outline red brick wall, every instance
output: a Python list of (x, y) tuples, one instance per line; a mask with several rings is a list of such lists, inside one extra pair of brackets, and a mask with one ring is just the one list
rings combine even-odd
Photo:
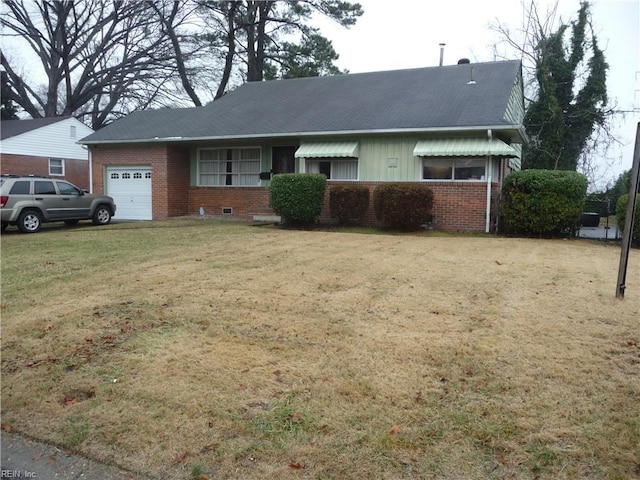
[[(486, 211), (487, 184), (483, 182), (424, 182), (433, 190), (434, 196), (433, 221), (432, 228), (448, 231), (485, 231)], [(373, 207), (373, 197), (376, 186), (384, 182), (355, 182), (369, 187), (371, 193), (370, 198), (370, 205), (363, 221), (364, 225), (379, 226)], [(491, 213), (490, 228), (492, 232), (495, 227), (495, 221), (498, 210), (497, 205), (498, 196), (500, 187), (498, 183), (491, 183)], [(320, 219), (321, 222), (330, 222), (329, 197), (329, 191), (332, 185), (345, 184), (353, 184), (353, 182), (330, 182)]]
[[(48, 163), (49, 157), (41, 157), (10, 154), (2, 154), (0, 160), (0, 174), (35, 175), (49, 177), (49, 172)], [(52, 176), (52, 178), (58, 178), (66, 180), (83, 189), (89, 189), (89, 163), (85, 160), (79, 160), (65, 159), (65, 176)]]
[(93, 188), (95, 193), (104, 193), (105, 180), (104, 175), (105, 168), (109, 166), (125, 166), (129, 165), (148, 166), (152, 167), (152, 213), (153, 219), (160, 220), (175, 216), (187, 215), (189, 176), (189, 149), (162, 145), (151, 145), (141, 146), (126, 146), (92, 147), (93, 175)]
[(167, 197), (168, 201), (167, 210), (169, 217), (178, 216), (184, 216), (189, 214), (189, 197), (188, 193), (190, 184), (190, 152), (188, 148), (168, 147), (167, 152)]
[(251, 218), (255, 215), (273, 215), (274, 213), (269, 204), (269, 187), (192, 187), (189, 191), (189, 214), (198, 214), (201, 205), (205, 210), (205, 215), (222, 215), (222, 209), (226, 207), (233, 207), (233, 218)]
[[(486, 200), (487, 184), (483, 182), (427, 182), (434, 193), (433, 228), (448, 231), (485, 231)], [(269, 205), (269, 189), (265, 187), (191, 187), (189, 197), (189, 215), (197, 215), (200, 206), (204, 207), (206, 215), (221, 216), (223, 207), (233, 207), (232, 218), (249, 219), (256, 214), (274, 215)], [(379, 226), (373, 208), (373, 191), (381, 182), (356, 182), (368, 186), (371, 192), (369, 208), (363, 220), (363, 225)], [(332, 223), (329, 212), (329, 192), (332, 185), (351, 184), (355, 182), (329, 182), (320, 219), (321, 223)], [(492, 197), (490, 230), (494, 230), (497, 211), (499, 183), (492, 183)]]
[[(104, 193), (103, 171), (105, 166), (130, 165), (150, 165), (152, 171), (153, 218), (159, 220), (177, 216), (198, 215), (200, 206), (204, 208), (206, 215), (221, 216), (223, 208), (230, 207), (234, 210), (230, 218), (250, 219), (255, 215), (274, 215), (269, 205), (269, 187), (190, 187), (189, 149), (162, 145), (142, 146), (92, 148), (93, 162), (93, 185), (95, 193)], [(433, 228), (450, 231), (485, 231), (485, 225), (487, 184), (483, 182), (426, 182), (434, 193)], [(329, 213), (329, 190), (332, 185), (357, 183), (368, 186), (371, 192), (370, 206), (363, 223), (374, 226), (378, 225), (373, 209), (373, 191), (381, 182), (330, 182), (321, 215), (320, 222), (332, 222)], [(500, 184), (493, 182), (491, 186), (492, 196), (490, 228), (493, 232), (498, 208), (497, 202)]]

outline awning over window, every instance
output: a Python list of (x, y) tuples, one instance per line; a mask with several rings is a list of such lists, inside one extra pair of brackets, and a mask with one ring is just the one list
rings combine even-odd
[(515, 149), (497, 138), (487, 139), (481, 139), (460, 138), (456, 139), (439, 139), (418, 141), (414, 149), (413, 156), (484, 156), (491, 155), (505, 157), (517, 157), (518, 155)]
[(317, 143), (303, 143), (294, 154), (296, 158), (343, 157), (358, 157), (358, 142), (319, 142)]

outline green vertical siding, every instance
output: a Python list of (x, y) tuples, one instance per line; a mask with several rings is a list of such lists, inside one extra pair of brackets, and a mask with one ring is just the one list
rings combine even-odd
[(516, 78), (513, 86), (504, 116), (505, 119), (511, 123), (517, 125), (522, 125), (524, 117), (524, 104), (523, 83), (522, 76), (519, 74)]
[(417, 139), (408, 137), (385, 137), (379, 138), (369, 137), (360, 140), (359, 151), (360, 170), (359, 181), (416, 181), (420, 179), (420, 160), (412, 155)]

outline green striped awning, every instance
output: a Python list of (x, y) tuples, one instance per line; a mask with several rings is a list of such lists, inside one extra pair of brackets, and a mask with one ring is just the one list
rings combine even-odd
[(496, 138), (488, 139), (464, 138), (446, 139), (422, 140), (417, 142), (413, 152), (413, 156), (485, 156), (489, 155), (505, 157), (517, 157), (518, 155), (515, 149), (509, 145)]
[(358, 142), (315, 142), (313, 143), (302, 143), (301, 145), (295, 153), (295, 157), (300, 158), (349, 157), (358, 158)]

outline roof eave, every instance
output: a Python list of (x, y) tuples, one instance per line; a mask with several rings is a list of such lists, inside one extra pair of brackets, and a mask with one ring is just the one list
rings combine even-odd
[(85, 141), (81, 140), (77, 143), (85, 145), (105, 145), (147, 143), (181, 143), (199, 141), (237, 140), (281, 138), (288, 137), (310, 137), (343, 136), (380, 134), (405, 134), (451, 132), (484, 132), (488, 130), (511, 130), (518, 134), (519, 140), (524, 141), (526, 135), (522, 125), (503, 125), (466, 126), (462, 127), (443, 127), (380, 129), (327, 131), (307, 131), (261, 134), (226, 135), (216, 136), (182, 137), (161, 137), (128, 139)]

